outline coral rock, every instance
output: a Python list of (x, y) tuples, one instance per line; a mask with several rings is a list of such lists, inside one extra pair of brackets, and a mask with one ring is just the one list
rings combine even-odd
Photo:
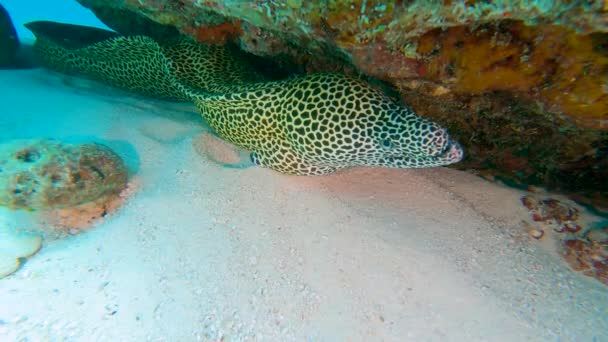
[(64, 144), (51, 140), (17, 140), (0, 144), (0, 205), (15, 209), (25, 209), (29, 210), (63, 208), (79, 205), (107, 195), (120, 192), (127, 185), (127, 170), (121, 158), (109, 148), (103, 145), (95, 143), (81, 144)]
[(73, 235), (89, 229), (107, 218), (119, 209), (124, 203), (127, 198), (132, 194), (133, 190), (131, 182), (120, 194), (113, 194), (99, 198), (99, 199), (76, 206), (68, 208), (49, 210), (42, 213), (40, 222), (42, 227), (41, 232), (45, 234), (45, 237), (56, 238), (60, 238), (68, 234)]
[(608, 286), (608, 240), (596, 240), (590, 239), (587, 241), (578, 239), (574, 240), (568, 240), (563, 243), (564, 252), (564, 256), (566, 260), (573, 269), (582, 273), (587, 276), (595, 278), (604, 284)]
[(502, 21), (492, 25), (482, 25), (473, 30), (468, 27), (454, 27), (447, 30), (435, 30), (427, 33), (416, 41), (418, 58), (425, 61), (420, 76), (448, 85), (455, 92), (467, 94), (479, 94), (498, 90), (516, 92), (524, 96), (544, 102), (548, 109), (556, 113), (568, 115), (581, 126), (600, 129), (608, 129), (605, 115), (608, 113), (608, 93), (606, 88), (608, 60), (605, 47), (608, 42), (608, 36), (599, 33), (582, 35), (572, 30), (560, 26), (550, 25), (530, 27), (519, 21)]
[(563, 229), (557, 229), (561, 231), (566, 230), (570, 232), (576, 232), (580, 230), (580, 226), (574, 221), (578, 219), (579, 215), (578, 209), (558, 200), (550, 198), (539, 200), (532, 196), (525, 196), (520, 200), (524, 206), (529, 209), (532, 217), (534, 221), (551, 223), (563, 227)]

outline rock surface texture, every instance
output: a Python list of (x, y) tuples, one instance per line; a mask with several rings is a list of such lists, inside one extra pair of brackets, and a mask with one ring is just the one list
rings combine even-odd
[(89, 8), (111, 27), (122, 33), (141, 32), (162, 36), (174, 28), (201, 41), (216, 43), (235, 41), (246, 51), (296, 66), (301, 71), (336, 70), (355, 71), (383, 81), (417, 112), (443, 124), (463, 143), (468, 158), (457, 167), (475, 169), (522, 183), (540, 184), (586, 198), (599, 206), (607, 206), (608, 182), (602, 182), (608, 175), (608, 8), (606, 2), (538, 1), (495, 0), (491, 1), (339, 1), (261, 0), (253, 1), (219, 0), (77, 0)]

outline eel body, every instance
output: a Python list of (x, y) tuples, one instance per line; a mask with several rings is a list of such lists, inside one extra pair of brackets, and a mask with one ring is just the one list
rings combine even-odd
[(463, 151), (458, 143), (449, 136), (446, 130), (435, 123), (417, 115), (409, 108), (396, 103), (379, 90), (358, 79), (339, 74), (314, 74), (281, 81), (252, 83), (235, 85), (224, 94), (190, 94), (202, 115), (216, 132), (225, 139), (252, 152), (251, 158), (254, 163), (284, 173), (298, 175), (319, 175), (354, 166), (377, 166), (397, 168), (418, 168), (440, 166), (455, 163), (462, 159)]
[(396, 103), (383, 93), (362, 80), (339, 74), (317, 74), (295, 77), (278, 81), (264, 81), (246, 62), (239, 51), (228, 46), (217, 46), (201, 44), (187, 38), (168, 39), (160, 42), (146, 36), (122, 36), (110, 31), (48, 22), (35, 22), (27, 25), (37, 36), (36, 47), (46, 66), (64, 72), (84, 75), (118, 87), (158, 98), (193, 101), (213, 129), (224, 139), (251, 151), (251, 160), (258, 165), (284, 173), (298, 175), (320, 175), (355, 166), (377, 166), (397, 168), (416, 168), (440, 166), (459, 162), (463, 157), (463, 151), (458, 143), (449, 136), (446, 130), (435, 123), (419, 116), (407, 107)]

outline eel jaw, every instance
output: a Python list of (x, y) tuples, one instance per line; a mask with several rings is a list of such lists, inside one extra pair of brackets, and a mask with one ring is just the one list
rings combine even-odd
[(449, 137), (448, 143), (444, 151), (439, 157), (439, 159), (446, 162), (445, 165), (456, 163), (461, 161), (464, 157), (464, 151), (458, 142), (450, 138)]

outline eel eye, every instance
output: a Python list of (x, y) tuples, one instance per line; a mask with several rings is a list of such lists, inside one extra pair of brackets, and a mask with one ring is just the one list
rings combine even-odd
[(383, 139), (381, 142), (382, 147), (385, 149), (390, 149), (392, 147), (392, 143), (390, 139)]

